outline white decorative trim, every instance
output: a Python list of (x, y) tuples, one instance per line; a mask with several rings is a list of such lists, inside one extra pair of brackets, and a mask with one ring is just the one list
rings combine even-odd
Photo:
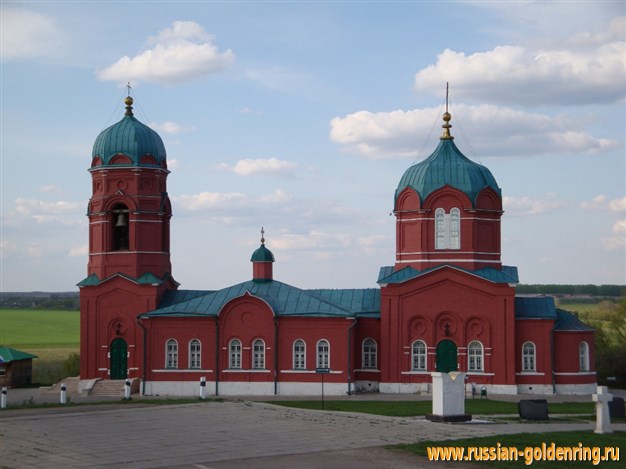
[(519, 376), (545, 376), (545, 373), (532, 371), (526, 371), (524, 372), (516, 372), (516, 375)]
[(108, 371), (108, 368), (98, 368), (98, 371)]
[(170, 369), (152, 369), (151, 371), (155, 373), (196, 373), (200, 372), (211, 373), (214, 371), (211, 369), (177, 369), (174, 368)]
[(580, 372), (556, 372), (553, 374), (560, 376), (585, 376), (596, 375), (596, 371), (582, 371)]
[[(454, 251), (454, 254), (480, 255), (501, 255), (501, 252), (486, 252), (466, 251), (462, 251), (451, 249), (448, 250)], [(407, 255), (442, 254), (441, 251), (445, 251), (445, 248), (441, 250), (422, 252), (396, 252), (396, 255), (402, 254)]]
[(494, 259), (490, 260), (468, 259), (447, 259), (433, 258), (424, 260), (420, 259), (409, 260), (405, 260), (395, 261), (399, 264), (404, 263), (423, 263), (444, 262), (473, 263), (471, 262), (480, 263), (497, 263), (501, 261)]
[(430, 371), (426, 370), (414, 370), (410, 371), (404, 371), (400, 373), (403, 375), (430, 375), (431, 373)]
[(116, 255), (137, 254), (155, 254), (168, 255), (169, 257), (169, 252), (157, 251), (134, 251), (127, 250), (123, 251), (112, 251), (92, 253), (89, 253), (90, 256), (103, 255)]
[(225, 370), (221, 370), (225, 373), (269, 373), (272, 371), (268, 369), (223, 369)]
[(360, 368), (362, 369), (356, 369), (352, 371), (357, 372), (362, 372), (375, 373), (379, 373), (382, 371), (378, 369), (364, 368)]

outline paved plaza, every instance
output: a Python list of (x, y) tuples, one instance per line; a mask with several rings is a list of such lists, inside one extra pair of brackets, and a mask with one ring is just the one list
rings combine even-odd
[[(593, 430), (593, 423), (496, 424), (482, 423), (450, 424), (430, 422), (418, 417), (405, 418), (287, 408), (263, 402), (228, 400), (221, 402), (200, 402), (196, 404), (147, 406), (139, 404), (114, 404), (78, 406), (61, 408), (4, 410), (0, 415), (1, 459), (3, 468), (74, 468), (123, 466), (129, 468), (260, 468), (264, 467), (337, 468), (367, 467), (394, 468), (415, 467), (426, 459), (382, 447), (388, 445), (426, 440), (440, 440), (467, 437), (538, 431)], [(451, 467), (448, 465), (427, 463), (433, 467)], [(626, 424), (617, 424), (614, 429), (626, 429)]]

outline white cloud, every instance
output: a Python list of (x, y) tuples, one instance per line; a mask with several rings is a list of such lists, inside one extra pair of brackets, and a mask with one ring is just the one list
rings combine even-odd
[(276, 238), (272, 237), (271, 242), (272, 247), (278, 250), (287, 251), (295, 250), (300, 251), (304, 250), (325, 249), (340, 249), (349, 247), (353, 242), (353, 236), (345, 233), (336, 234), (317, 231), (312, 231), (307, 234), (283, 234)]
[(192, 195), (183, 194), (179, 196), (175, 196), (173, 200), (177, 203), (178, 207), (183, 210), (194, 211), (213, 209), (227, 210), (232, 208), (245, 206), (247, 198), (243, 193), (228, 193), (206, 192), (207, 191)]
[(85, 257), (87, 256), (89, 251), (88, 246), (88, 245), (84, 244), (86, 245), (80, 245), (71, 247), (68, 254), (69, 257)]
[(533, 198), (526, 196), (518, 198), (512, 197), (503, 197), (503, 206), (506, 213), (512, 216), (519, 216), (536, 215), (551, 212), (563, 206), (563, 202), (559, 201), (556, 194), (550, 193), (541, 198)]
[(626, 219), (622, 219), (617, 221), (612, 228), (612, 231), (617, 234), (626, 234)]
[(191, 126), (187, 127), (182, 126), (176, 122), (166, 121), (161, 123), (151, 123), (150, 126), (152, 129), (159, 133), (174, 134), (178, 134), (184, 132), (194, 131), (195, 127)]
[(626, 212), (626, 196), (621, 198), (609, 200), (605, 195), (597, 195), (590, 201), (585, 201), (580, 204), (581, 209), (604, 210), (608, 210), (614, 212)]
[(620, 199), (614, 199), (609, 202), (609, 210), (617, 212), (622, 212), (626, 211), (626, 196)]
[(626, 69), (626, 33), (619, 27), (625, 22), (618, 18), (610, 27), (611, 34), (588, 35), (584, 46), (574, 46), (574, 42), (542, 49), (508, 45), (498, 46), (489, 51), (467, 54), (447, 49), (438, 55), (437, 62), (417, 72), (415, 76), (415, 89), (421, 92), (427, 89), (441, 96), (444, 83), (450, 82), (454, 99), (464, 98), (508, 104), (535, 105), (557, 104), (566, 106), (595, 103), (608, 103), (622, 101), (626, 95), (624, 76)]
[(246, 107), (245, 107), (241, 109), (237, 112), (244, 114), (248, 114), (261, 115), (264, 113), (261, 111), (256, 110)]
[(8, 256), (12, 254), (18, 250), (18, 245), (15, 243), (11, 241), (5, 239), (1, 239), (3, 240), (0, 240), (0, 258), (3, 258)]
[[(460, 104), (452, 107), (452, 135), (461, 136), (458, 122), (462, 122), (463, 134), (470, 135), (474, 150), (481, 156), (533, 156), (558, 153), (587, 153), (591, 154), (616, 148), (620, 145), (619, 141), (593, 137), (582, 128), (580, 120), (565, 116), (552, 117), (544, 114), (527, 112), (491, 105), (468, 105)], [(425, 136), (429, 135), (435, 122), (443, 123), (439, 116), (440, 108), (425, 108), (407, 111), (399, 110), (387, 112), (358, 111), (343, 117), (336, 117), (330, 121), (330, 139), (344, 146), (348, 151), (373, 159), (396, 157), (417, 157)]]
[(63, 190), (57, 186), (53, 184), (49, 184), (51, 185), (46, 185), (39, 187), (39, 191), (41, 192), (48, 193), (54, 193), (59, 194), (63, 193)]
[(265, 176), (294, 177), (293, 171), (297, 166), (297, 164), (275, 158), (261, 159), (245, 159), (237, 161), (233, 166), (223, 163), (216, 166), (220, 169), (231, 171), (242, 176)]
[(57, 58), (63, 55), (68, 41), (66, 33), (59, 27), (55, 18), (32, 11), (26, 10), (3, 8), (0, 15), (2, 31), (2, 38), (0, 46), (2, 61), (10, 61), (24, 59)]
[(167, 162), (168, 169), (173, 170), (179, 169), (180, 168), (180, 164), (179, 160), (175, 159), (168, 159)]
[(620, 249), (626, 249), (626, 236), (622, 236), (620, 237), (610, 237), (601, 239), (602, 244), (605, 249), (610, 251)]
[(35, 199), (30, 199), (18, 198), (15, 202), (15, 208), (17, 213), (25, 215), (44, 215), (74, 213), (78, 211), (82, 205), (77, 202), (61, 201), (46, 201)]
[(123, 82), (130, 81), (143, 81), (161, 84), (173, 84), (191, 81), (213, 73), (222, 71), (230, 66), (234, 61), (234, 53), (229, 49), (223, 52), (219, 52), (217, 47), (212, 43), (213, 38), (197, 23), (190, 21), (175, 21), (171, 27), (163, 30), (155, 37), (149, 38), (148, 44), (153, 47), (145, 50), (132, 58), (124, 56), (115, 63), (96, 73), (99, 79)]

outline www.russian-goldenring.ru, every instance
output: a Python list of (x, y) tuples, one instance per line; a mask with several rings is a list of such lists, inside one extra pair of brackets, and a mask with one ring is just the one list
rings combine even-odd
[(588, 447), (580, 443), (576, 446), (558, 446), (554, 443), (543, 443), (539, 446), (533, 446), (521, 448), (504, 446), (500, 443), (494, 446), (474, 447), (446, 446), (439, 446), (427, 447), (427, 456), (429, 460), (434, 461), (524, 461), (527, 466), (536, 461), (560, 461), (564, 462), (577, 461), (586, 461), (596, 465), (602, 462), (614, 462), (619, 461), (619, 447)]

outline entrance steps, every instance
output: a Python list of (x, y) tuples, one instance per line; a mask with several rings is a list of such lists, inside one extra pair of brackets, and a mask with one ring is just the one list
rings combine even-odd
[(124, 395), (125, 379), (119, 380), (97, 380), (89, 392), (89, 396), (108, 397), (119, 397), (123, 399)]

